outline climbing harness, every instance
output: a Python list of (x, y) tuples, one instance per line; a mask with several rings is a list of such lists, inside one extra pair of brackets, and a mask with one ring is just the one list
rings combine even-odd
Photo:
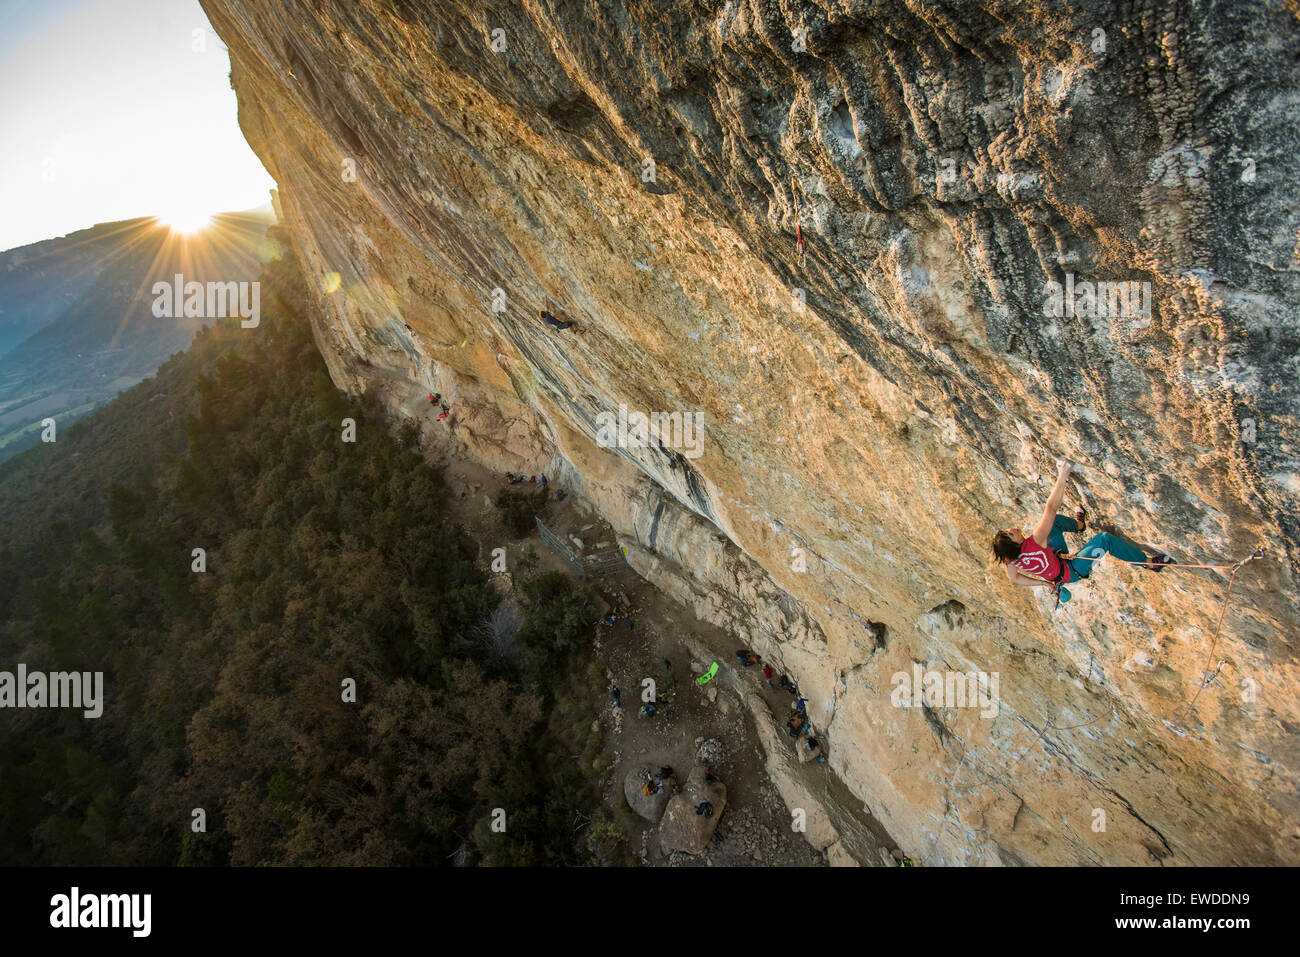
[[(1066, 563), (1071, 557), (1067, 551), (1054, 551), (1058, 558), (1058, 572), (1056, 576), (1050, 579), (1029, 571), (1018, 566), (1014, 566), (1017, 572), (1025, 577), (1032, 578), (1049, 585), (1049, 592), (1056, 600), (1053, 610), (1055, 612), (1063, 602), (1071, 600), (1069, 590), (1064, 588), (1065, 584)], [(1065, 594), (1064, 600), (1062, 596), (1062, 590)]]
[(792, 174), (792, 200), (796, 224), (796, 233), (797, 239), (796, 243), (797, 265), (802, 268), (806, 265), (806, 248), (802, 234), (798, 200), (798, 184)]

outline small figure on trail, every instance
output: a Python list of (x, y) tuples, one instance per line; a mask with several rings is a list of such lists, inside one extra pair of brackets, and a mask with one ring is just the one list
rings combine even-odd
[(540, 476), (540, 482), (541, 486), (546, 487), (548, 483), (547, 477), (544, 474)]
[(807, 721), (806, 717), (801, 713), (795, 713), (788, 719), (787, 723), (788, 733), (793, 737), (797, 737), (802, 733)]
[(762, 661), (761, 658), (753, 652), (746, 649), (738, 649), (735, 654), (742, 667), (749, 667)]
[(440, 404), (441, 411), (437, 418), (440, 420), (446, 419), (449, 414), (449, 407), (445, 402)]
[(436, 405), (440, 403), (442, 397), (441, 397), (440, 393), (429, 393), (429, 400), (430, 404)]
[(783, 674), (780, 676), (779, 683), (781, 689), (797, 696), (798, 693), (796, 685), (789, 679), (787, 675)]
[(621, 693), (618, 687), (615, 686), (610, 688), (615, 708), (621, 709)]
[(655, 704), (651, 702), (647, 702), (641, 706), (639, 713), (639, 717), (646, 718), (653, 717), (656, 709)]
[(669, 660), (665, 657), (661, 656), (661, 660), (664, 665), (666, 671), (671, 672), (671, 664)]
[(794, 701), (793, 706), (798, 712), (800, 714), (806, 714), (806, 706), (808, 699), (804, 697), (799, 697)]
[(609, 612), (604, 618), (602, 623), (606, 626), (613, 627), (617, 619), (613, 612)]
[(773, 678), (774, 672), (770, 665), (765, 664), (762, 669), (763, 676), (770, 690), (775, 690), (775, 686), (773, 684)]
[(1050, 586), (1061, 602), (1069, 601), (1071, 596), (1064, 584), (1089, 577), (1098, 559), (1107, 554), (1154, 572), (1173, 562), (1171, 557), (1159, 554), (1149, 557), (1139, 548), (1109, 533), (1098, 533), (1086, 543), (1077, 556), (1070, 556), (1063, 532), (1080, 533), (1086, 526), (1086, 515), (1081, 509), (1074, 518), (1056, 514), (1063, 500), (1066, 483), (1074, 464), (1066, 459), (1061, 465), (1058, 476), (1038, 524), (1028, 537), (1018, 526), (995, 533), (992, 546), (995, 558), (1005, 566), (1008, 578), (1016, 585), (1027, 587)]

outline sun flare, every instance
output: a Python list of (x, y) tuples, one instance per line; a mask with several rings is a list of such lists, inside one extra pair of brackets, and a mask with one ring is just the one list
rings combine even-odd
[(169, 227), (173, 232), (188, 236), (199, 232), (211, 225), (214, 214), (208, 211), (195, 209), (176, 208), (159, 214), (157, 218), (160, 223)]

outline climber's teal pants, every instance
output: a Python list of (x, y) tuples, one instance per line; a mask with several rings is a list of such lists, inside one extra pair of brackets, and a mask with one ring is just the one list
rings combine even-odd
[[(1075, 578), (1088, 578), (1100, 558), (1106, 553), (1126, 561), (1147, 562), (1147, 556), (1138, 548), (1108, 533), (1100, 533), (1089, 540), (1070, 563)], [(1077, 532), (1079, 528), (1078, 522), (1072, 517), (1057, 515), (1054, 520), (1053, 527), (1048, 537), (1048, 547), (1054, 551), (1067, 551), (1068, 547), (1063, 532)], [(1071, 595), (1067, 588), (1062, 587), (1059, 592), (1060, 602), (1069, 602)]]
[(1053, 527), (1048, 537), (1047, 543), (1049, 548), (1054, 552), (1065, 551), (1069, 549), (1062, 532), (1077, 532), (1079, 528), (1077, 521), (1073, 518), (1062, 515), (1057, 515), (1054, 520)]
[(1107, 533), (1102, 533), (1095, 536), (1078, 552), (1078, 556), (1069, 563), (1078, 577), (1087, 578), (1103, 555), (1110, 554), (1124, 561), (1145, 563), (1149, 560), (1141, 549)]

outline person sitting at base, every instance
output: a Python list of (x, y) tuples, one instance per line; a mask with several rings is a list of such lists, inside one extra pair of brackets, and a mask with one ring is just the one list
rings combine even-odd
[(1057, 479), (1038, 524), (1028, 537), (1018, 526), (996, 532), (992, 544), (993, 555), (1005, 567), (1008, 578), (1016, 585), (1027, 587), (1050, 586), (1062, 603), (1071, 599), (1064, 584), (1089, 577), (1098, 559), (1107, 554), (1157, 573), (1175, 560), (1166, 555), (1147, 556), (1141, 549), (1112, 534), (1100, 533), (1089, 540), (1076, 556), (1070, 557), (1063, 532), (1081, 533), (1086, 528), (1086, 515), (1081, 509), (1073, 519), (1056, 513), (1064, 498), (1065, 484), (1075, 464), (1066, 459), (1061, 464)]

